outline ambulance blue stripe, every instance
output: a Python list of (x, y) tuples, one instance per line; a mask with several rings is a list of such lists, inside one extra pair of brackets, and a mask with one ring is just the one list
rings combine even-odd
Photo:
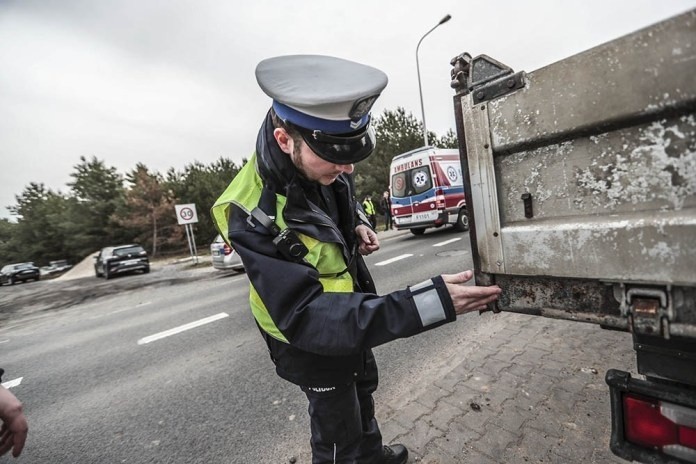
[[(435, 189), (431, 189), (427, 191), (419, 194), (412, 195), (408, 197), (391, 197), (392, 204), (402, 205), (410, 205), (411, 202), (415, 201), (422, 202), (430, 198), (434, 198), (434, 193)], [(464, 193), (464, 186), (458, 186), (456, 187), (440, 187), (445, 195), (460, 194)]]

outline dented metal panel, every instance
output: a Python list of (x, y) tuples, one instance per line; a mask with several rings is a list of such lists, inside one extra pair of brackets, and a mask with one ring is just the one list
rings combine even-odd
[[(696, 338), (693, 289), (696, 283), (696, 54), (696, 11), (689, 12), (525, 75), (525, 86), (499, 98), (476, 105), (473, 84), (454, 98), (460, 110), (457, 120), (465, 170), (470, 175), (474, 255), (478, 257), (477, 276), (482, 283), (495, 281), (504, 285), (499, 309), (585, 320), (613, 327)], [(632, 291), (665, 294), (665, 303), (656, 303), (650, 296), (627, 303)], [(672, 304), (687, 295), (689, 303)]]
[(527, 85), (519, 91), (490, 102), (490, 122), (494, 149), (498, 152), (516, 152), (526, 144), (537, 146), (553, 139), (566, 139), (571, 134), (604, 132), (603, 128), (628, 124), (633, 119), (645, 118), (656, 119), (667, 111), (677, 111), (693, 105), (696, 98), (696, 40), (696, 11), (690, 12), (657, 24), (527, 74)]

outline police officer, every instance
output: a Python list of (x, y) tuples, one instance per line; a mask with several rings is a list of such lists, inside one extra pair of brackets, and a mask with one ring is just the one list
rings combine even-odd
[(273, 99), (272, 106), (260, 128), (254, 153), (211, 210), (220, 234), (231, 242), (243, 260), (250, 283), (250, 306), (279, 376), (299, 386), (308, 398), (313, 463), (406, 463), (409, 454), (403, 445), (384, 446), (374, 412), (372, 395), (378, 384), (378, 371), (371, 348), (398, 338), (408, 337), (455, 320), (457, 315), (480, 309), (497, 298), (500, 288), (462, 285), (472, 277), (471, 271), (439, 276), (385, 296), (378, 295), (362, 256), (379, 249), (379, 242), (355, 196), (352, 174), (354, 163), (367, 159), (375, 147), (375, 137), (370, 122), (370, 109), (388, 82), (385, 73), (372, 67), (334, 57), (310, 55), (292, 55), (266, 59), (256, 67), (256, 78), (262, 90)]
[(364, 211), (367, 216), (371, 226), (374, 229), (376, 229), (376, 211), (370, 195), (367, 195), (363, 201), (362, 205)]

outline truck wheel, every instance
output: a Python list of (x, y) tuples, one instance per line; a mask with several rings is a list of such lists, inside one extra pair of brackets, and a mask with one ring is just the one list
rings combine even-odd
[(425, 228), (414, 228), (410, 229), (410, 231), (413, 235), (419, 236), (424, 234), (425, 230)]
[(104, 268), (104, 273), (103, 273), (105, 280), (109, 280), (111, 277), (111, 276), (107, 267)]
[(458, 216), (457, 221), (455, 225), (455, 229), (459, 231), (465, 231), (469, 230), (469, 227), (468, 216), (465, 209), (461, 209), (458, 214)]

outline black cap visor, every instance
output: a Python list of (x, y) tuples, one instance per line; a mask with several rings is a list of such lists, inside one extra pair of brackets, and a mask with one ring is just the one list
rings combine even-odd
[(296, 126), (295, 127), (302, 136), (307, 145), (320, 157), (326, 161), (337, 164), (346, 165), (353, 164), (365, 159), (373, 152), (376, 143), (375, 134), (370, 124), (354, 133), (342, 135), (335, 135), (327, 134), (317, 130), (313, 131)]

